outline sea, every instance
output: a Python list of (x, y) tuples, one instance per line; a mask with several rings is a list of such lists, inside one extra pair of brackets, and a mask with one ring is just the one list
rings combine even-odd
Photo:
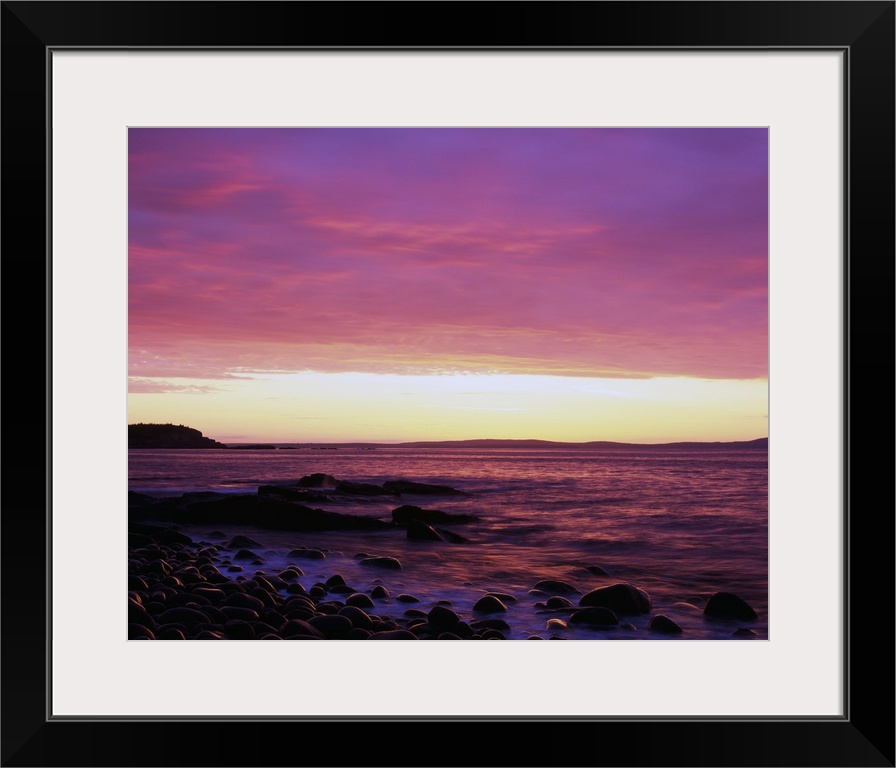
[[(469, 540), (463, 543), (409, 540), (403, 528), (372, 531), (287, 532), (242, 525), (238, 529), (185, 523), (181, 528), (196, 541), (218, 546), (237, 532), (255, 540), (262, 565), (247, 565), (242, 573), (220, 569), (233, 579), (259, 572), (276, 573), (293, 563), (306, 573), (301, 582), (306, 589), (337, 574), (361, 593), (383, 584), (389, 593), (368, 611), (399, 618), (408, 609), (425, 612), (441, 601), (467, 621), (486, 618), (472, 612), (473, 605), (486, 593), (502, 594), (507, 611), (498, 615), (510, 628), (502, 631), (508, 639), (545, 639), (679, 642), (693, 640), (768, 640), (768, 455), (765, 449), (637, 447), (621, 449), (569, 447), (520, 448), (365, 446), (282, 446), (275, 450), (129, 450), (129, 490), (157, 497), (171, 497), (190, 492), (254, 493), (260, 485), (294, 484), (304, 476), (322, 472), (344, 481), (378, 484), (394, 479), (443, 485), (465, 492), (462, 496), (367, 497), (310, 505), (331, 511), (391, 520), (391, 510), (405, 503), (478, 518), (475, 522), (445, 527)], [(561, 581), (578, 590), (565, 596), (575, 606), (583, 593), (619, 582), (629, 583), (650, 595), (651, 613), (620, 617), (619, 627), (598, 628), (547, 621), (568, 619), (570, 608), (547, 607), (548, 593), (534, 587), (541, 580)], [(758, 618), (749, 621), (705, 616), (703, 610), (709, 597), (718, 591), (732, 592), (754, 608)], [(396, 557), (402, 570), (380, 570), (360, 565), (360, 555)], [(681, 627), (681, 634), (664, 635), (648, 628), (652, 616), (662, 613)], [(294, 559), (286, 553), (304, 547), (325, 552), (323, 560)], [(399, 593), (417, 598), (417, 604), (395, 600)], [(233, 553), (222, 549), (218, 552), (227, 566)]]

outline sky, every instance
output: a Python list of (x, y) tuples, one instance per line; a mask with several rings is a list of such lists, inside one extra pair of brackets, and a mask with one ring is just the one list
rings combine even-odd
[(681, 440), (747, 440), (768, 435), (768, 146), (766, 129), (394, 128), (130, 128), (129, 133), (129, 352), (128, 421), (184, 424), (222, 442), (406, 441), (487, 438), (657, 443)]

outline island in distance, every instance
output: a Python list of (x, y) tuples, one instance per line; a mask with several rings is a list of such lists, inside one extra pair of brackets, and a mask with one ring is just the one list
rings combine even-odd
[[(505, 440), (485, 439), (401, 443), (396, 444), (360, 443), (344, 443), (328, 445), (329, 448), (344, 447), (349, 448), (358, 447), (453, 448), (509, 448), (532, 449), (555, 447), (572, 448), (642, 449), (646, 447), (653, 449), (688, 450), (768, 450), (768, 438), (760, 438), (755, 440), (723, 442), (679, 442), (649, 445), (606, 441), (574, 442), (516, 439)], [(268, 444), (240, 444), (226, 445), (205, 436), (198, 430), (183, 425), (138, 423), (128, 425), (128, 449), (290, 449), (298, 447), (319, 447), (319, 443), (298, 443), (278, 445)]]

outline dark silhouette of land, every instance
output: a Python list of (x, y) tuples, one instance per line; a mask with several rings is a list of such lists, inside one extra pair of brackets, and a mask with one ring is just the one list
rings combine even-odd
[(128, 449), (226, 449), (227, 446), (210, 438), (204, 437), (200, 431), (183, 425), (138, 423), (128, 425)]
[(652, 444), (605, 441), (569, 442), (529, 439), (478, 439), (443, 441), (424, 441), (393, 443), (358, 442), (334, 443), (237, 443), (226, 445), (206, 437), (198, 430), (180, 424), (128, 424), (129, 448), (176, 449), (205, 448), (260, 450), (307, 448), (322, 450), (355, 449), (420, 448), (436, 449), (440, 448), (507, 449), (533, 450), (559, 448), (570, 450), (578, 449), (593, 450), (682, 450), (687, 451), (768, 450), (768, 437), (747, 441), (709, 442), (690, 441)]

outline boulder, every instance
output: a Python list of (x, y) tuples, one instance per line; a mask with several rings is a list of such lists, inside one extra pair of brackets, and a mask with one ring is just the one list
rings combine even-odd
[(395, 480), (383, 483), (383, 488), (396, 494), (439, 495), (466, 495), (465, 492), (443, 485), (414, 482), (405, 480)]
[(754, 609), (742, 599), (733, 593), (721, 591), (712, 595), (704, 608), (704, 614), (708, 616), (737, 619), (748, 621), (757, 619), (757, 615)]
[(583, 607), (604, 607), (621, 614), (637, 614), (650, 612), (651, 602), (648, 594), (629, 583), (618, 583), (593, 590), (582, 597), (578, 604)]
[(655, 632), (672, 635), (675, 634), (683, 634), (683, 629), (675, 621), (662, 614), (657, 614), (651, 618), (648, 624), (648, 629)]
[(615, 626), (619, 624), (618, 618), (613, 611), (605, 607), (587, 607), (576, 611), (571, 614), (568, 620), (570, 624), (582, 624), (590, 626)]
[(440, 510), (434, 510), (424, 509), (415, 505), (404, 505), (392, 510), (392, 519), (395, 524), (406, 525), (411, 521), (416, 520), (430, 525), (435, 524), (461, 524), (477, 521), (477, 517), (465, 514), (450, 514)]

